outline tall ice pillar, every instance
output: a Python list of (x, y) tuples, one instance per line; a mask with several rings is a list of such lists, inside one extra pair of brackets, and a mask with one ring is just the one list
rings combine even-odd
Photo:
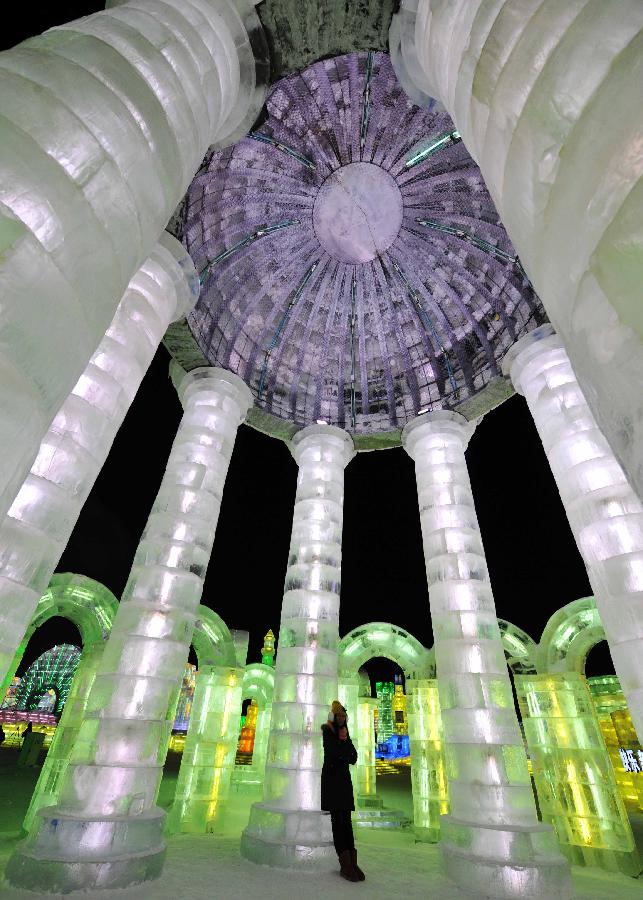
[(261, 107), (268, 73), (260, 23), (250, 0), (133, 0), (50, 30), (0, 54), (0, 117), (2, 121), (2, 154), (0, 160), (0, 295), (3, 301), (0, 334), (0, 521), (4, 516), (35, 459), (41, 439), (103, 337), (126, 286), (148, 255), (181, 199), (210, 144), (235, 141), (248, 130)]
[(242, 836), (241, 853), (249, 860), (278, 867), (322, 871), (335, 866), (329, 817), (320, 813), (320, 776), (323, 759), (321, 725), (327, 720), (329, 705), (337, 697), (338, 636), (344, 480), (344, 469), (354, 454), (353, 441), (347, 433), (335, 426), (313, 425), (300, 430), (293, 439), (292, 450), (299, 468), (291, 541), (282, 608), (269, 745), (264, 786), (264, 801), (252, 806), (249, 823)]
[(222, 369), (202, 368), (186, 374), (179, 388), (185, 411), (168, 460), (166, 471), (136, 554), (134, 562), (87, 704), (87, 709), (60, 792), (59, 805), (39, 810), (28, 839), (15, 850), (5, 874), (12, 884), (43, 892), (64, 892), (126, 886), (159, 876), (166, 851), (162, 836), (165, 813), (155, 803), (181, 683), (216, 528), (224, 483), (238, 428), (252, 402), (251, 393), (239, 377)]
[(416, 103), (426, 94), (444, 104), (472, 157), (476, 160), (509, 236), (556, 330), (560, 333), (591, 411), (639, 496), (643, 495), (643, 322), (640, 285), (643, 279), (643, 162), (639, 150), (643, 128), (643, 106), (640, 102), (643, 60), (643, 4), (636, 0), (402, 0), (400, 15), (390, 33), (391, 55), (402, 85), (412, 84), (411, 97)]
[(510, 898), (568, 898), (571, 894), (569, 865), (560, 853), (552, 827), (538, 822), (523, 743), (517, 717), (465, 459), (465, 448), (475, 428), (460, 415), (447, 410), (420, 415), (403, 431), (403, 444), (415, 464), (444, 736), (450, 807), (450, 814), (441, 818), (441, 847), (448, 875), (463, 889), (481, 897)]
[(541, 439), (575, 539), (586, 566), (612, 658), (638, 734), (643, 738), (643, 672), (640, 665), (643, 652), (643, 504), (632, 488), (597, 424), (575, 375), (563, 343), (550, 325), (544, 325), (528, 334), (512, 347), (503, 362), (503, 371), (510, 376), (516, 390), (524, 395)]
[(44, 593), (72, 532), (82, 508), (108, 455), (111, 446), (169, 324), (187, 314), (192, 308), (199, 294), (198, 276), (189, 255), (176, 239), (164, 232), (149, 257), (130, 281), (106, 333), (75, 386), (60, 408), (42, 441), (35, 461), (0, 527), (0, 691), (2, 697), (15, 670), (15, 655), (28, 629), (40, 598)]

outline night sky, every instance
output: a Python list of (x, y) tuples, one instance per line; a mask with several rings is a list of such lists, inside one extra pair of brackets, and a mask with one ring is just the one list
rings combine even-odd
[[(467, 458), (498, 614), (526, 630), (537, 641), (550, 615), (567, 602), (591, 593), (585, 569), (577, 550), (544, 453), (523, 398), (514, 397), (485, 417), (470, 442)], [(263, 636), (270, 626), (277, 634), (296, 483), (296, 465), (285, 445), (243, 425), (239, 431), (225, 488), (222, 507), (202, 602), (216, 610), (230, 627), (250, 631), (249, 661), (258, 660)], [(428, 647), (433, 643), (412, 460), (400, 449), (359, 454), (346, 468), (340, 634), (369, 621), (386, 621), (404, 627)], [(120, 597), (143, 529), (159, 485), (182, 411), (168, 374), (169, 353), (160, 347), (77, 524), (57, 571), (82, 573), (103, 583)], [(14, 6), (12, 26), (3, 29), (2, 49), (54, 25), (100, 9), (102, 3), (80, 0), (70, 3)], [(31, 640), (20, 671), (55, 642), (80, 642), (74, 626), (62, 619), (50, 620)], [(614, 672), (605, 642), (590, 653), (587, 675)], [(390, 676), (392, 663), (375, 663), (368, 667), (372, 676)]]

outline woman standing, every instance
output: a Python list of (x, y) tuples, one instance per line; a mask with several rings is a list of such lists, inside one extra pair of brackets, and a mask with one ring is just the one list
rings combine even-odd
[(324, 758), (321, 776), (321, 810), (330, 812), (334, 846), (339, 858), (341, 876), (352, 882), (365, 880), (365, 875), (357, 864), (357, 854), (354, 844), (351, 817), (354, 806), (353, 792), (349, 766), (357, 762), (357, 753), (348, 732), (346, 709), (337, 701), (333, 701), (328, 720), (322, 727)]

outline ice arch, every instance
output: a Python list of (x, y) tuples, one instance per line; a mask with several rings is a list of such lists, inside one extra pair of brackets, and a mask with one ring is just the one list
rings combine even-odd
[(338, 646), (339, 679), (356, 676), (360, 668), (373, 657), (385, 657), (399, 665), (407, 679), (430, 678), (434, 676), (434, 666), (430, 652), (414, 637), (400, 627), (387, 623), (373, 622), (354, 629), (341, 639)]
[(198, 661), (198, 669), (208, 666), (224, 666), (233, 667), (237, 665), (236, 650), (230, 630), (218, 614), (204, 605), (200, 605), (198, 609), (198, 616), (195, 624), (192, 642)]
[(266, 706), (272, 703), (274, 684), (274, 668), (260, 663), (251, 663), (246, 666), (244, 673), (242, 684), (242, 701), (246, 699), (255, 699), (260, 706)]
[(110, 590), (99, 582), (80, 574), (65, 573), (53, 575), (46, 591), (40, 599), (26, 637), (27, 642), (37, 628), (54, 616), (64, 617), (77, 626), (84, 646), (93, 644), (100, 640), (105, 640), (109, 634), (118, 605), (118, 600)]
[(524, 630), (503, 619), (498, 619), (502, 642), (508, 667), (514, 675), (532, 674), (536, 673), (537, 644)]
[(543, 674), (550, 673), (560, 673), (570, 671), (584, 674), (587, 657), (591, 649), (606, 637), (594, 597), (590, 596), (575, 600), (564, 606), (551, 616), (543, 632), (537, 655), (538, 671)]

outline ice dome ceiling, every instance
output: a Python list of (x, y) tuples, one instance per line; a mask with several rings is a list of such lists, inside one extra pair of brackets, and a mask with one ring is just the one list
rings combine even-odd
[(201, 276), (203, 292), (187, 324), (204, 360), (239, 373), (254, 393), (258, 410), (299, 426), (323, 419), (360, 435), (397, 431), (421, 410), (463, 408), (500, 378), (500, 360), (514, 341), (545, 319), (541, 304), (529, 285), (478, 170), (445, 111), (416, 108), (405, 96), (385, 53), (356, 53), (321, 61), (276, 83), (268, 98), (266, 120), (236, 146), (208, 156), (189, 189), (181, 232)]

